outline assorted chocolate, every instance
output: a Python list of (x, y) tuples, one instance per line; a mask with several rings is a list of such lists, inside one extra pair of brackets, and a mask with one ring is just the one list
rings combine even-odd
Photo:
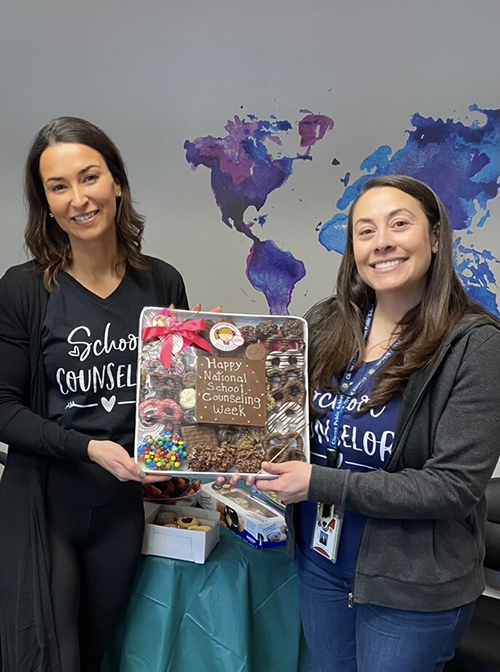
[(308, 460), (306, 341), (306, 325), (303, 319), (273, 316), (219, 315), (158, 308), (145, 308), (141, 315), (141, 334), (139, 354), (136, 442), (136, 460), (146, 472), (228, 473), (257, 474), (263, 461)]

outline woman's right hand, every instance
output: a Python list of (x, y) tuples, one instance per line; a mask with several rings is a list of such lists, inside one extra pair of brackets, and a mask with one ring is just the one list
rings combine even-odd
[(122, 446), (112, 441), (106, 440), (91, 440), (88, 445), (88, 455), (91, 460), (106, 470), (118, 479), (123, 482), (131, 480), (143, 483), (154, 483), (169, 480), (170, 476), (162, 475), (146, 475), (140, 467)]

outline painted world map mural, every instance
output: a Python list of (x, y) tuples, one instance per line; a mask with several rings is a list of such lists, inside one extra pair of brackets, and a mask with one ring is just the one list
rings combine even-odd
[[(344, 188), (330, 219), (319, 227), (318, 243), (330, 252), (342, 254), (345, 246), (348, 209), (365, 182), (372, 177), (391, 174), (405, 174), (426, 182), (437, 192), (447, 208), (455, 235), (455, 259), (457, 271), (469, 295), (494, 313), (499, 314), (494, 267), (499, 262), (490, 251), (475, 248), (474, 232), (491, 224), (491, 201), (498, 196), (500, 169), (499, 134), (500, 110), (490, 110), (471, 105), (469, 109), (481, 118), (468, 124), (458, 120), (426, 117), (416, 113), (411, 117), (405, 145), (396, 149), (384, 143), (370, 153), (359, 166), (349, 167), (342, 181)], [(236, 117), (225, 125), (224, 137), (204, 136), (185, 142), (186, 159), (193, 169), (203, 166), (209, 169), (212, 190), (223, 223), (248, 239), (249, 253), (246, 263), (246, 275), (253, 288), (264, 293), (271, 314), (288, 314), (294, 288), (307, 274), (307, 269), (296, 251), (286, 250), (263, 236), (268, 215), (248, 216), (247, 211), (252, 205), (259, 214), (275, 191), (292, 178), (295, 162), (313, 161), (315, 144), (322, 142), (327, 134), (336, 132), (334, 118), (302, 109), (299, 121), (280, 120), (272, 116), (266, 121), (250, 115), (242, 119)], [(283, 149), (283, 135), (297, 134), (297, 153), (287, 157)], [(352, 173), (359, 176), (351, 183)]]

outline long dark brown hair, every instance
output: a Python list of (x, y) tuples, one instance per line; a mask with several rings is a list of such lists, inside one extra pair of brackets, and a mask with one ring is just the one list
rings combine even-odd
[(135, 209), (132, 201), (129, 183), (125, 166), (119, 150), (113, 142), (101, 129), (90, 122), (76, 117), (60, 117), (46, 124), (35, 137), (29, 151), (25, 167), (25, 195), (28, 211), (28, 219), (25, 231), (25, 244), (32, 256), (38, 270), (44, 273), (44, 286), (50, 291), (57, 282), (57, 274), (71, 264), (71, 249), (68, 235), (64, 232), (50, 215), (39, 168), (41, 155), (47, 147), (59, 143), (76, 143), (88, 146), (100, 153), (115, 181), (121, 188), (121, 196), (117, 198), (116, 226), (118, 250), (121, 264), (132, 270), (143, 270), (149, 267), (141, 253), (142, 238), (144, 227), (144, 219)]
[(406, 176), (395, 175), (374, 178), (366, 182), (361, 193), (351, 206), (348, 218), (346, 247), (337, 278), (336, 295), (317, 304), (306, 315), (310, 331), (310, 350), (309, 369), (312, 389), (336, 390), (336, 382), (341, 379), (347, 367), (358, 352), (358, 362), (363, 361), (365, 349), (364, 328), (365, 318), (370, 305), (375, 303), (375, 292), (362, 281), (355, 264), (353, 248), (353, 211), (360, 197), (371, 189), (381, 187), (394, 187), (418, 200), (429, 222), (430, 232), (438, 241), (437, 251), (433, 256), (426, 277), (426, 284), (421, 302), (406, 313), (398, 324), (400, 341), (393, 355), (380, 370), (369, 402), (364, 408), (377, 407), (388, 401), (395, 393), (402, 392), (411, 373), (427, 366), (439, 350), (440, 345), (463, 317), (486, 316), (496, 320), (489, 312), (468, 298), (453, 266), (453, 235), (446, 209), (432, 189), (418, 180)]

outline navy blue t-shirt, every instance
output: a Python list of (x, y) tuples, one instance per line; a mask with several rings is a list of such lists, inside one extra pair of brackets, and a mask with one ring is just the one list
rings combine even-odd
[[(373, 409), (363, 413), (363, 406), (367, 403), (375, 381), (371, 376), (350, 402), (343, 416), (339, 433), (338, 453), (339, 468), (359, 472), (364, 472), (384, 468), (391, 454), (397, 422), (402, 402), (401, 396), (397, 395), (382, 407)], [(366, 518), (363, 514), (345, 510), (338, 552), (337, 561), (333, 563), (310, 548), (316, 516), (317, 504), (312, 502), (301, 502), (300, 507), (300, 521), (297, 539), (298, 545), (307, 556), (327, 571), (349, 578), (353, 576), (360, 542)], [(314, 391), (313, 402), (317, 410), (325, 412), (324, 416), (314, 420), (311, 426), (311, 463), (326, 467), (326, 452), (330, 435), (331, 415), (338, 397), (334, 393)], [(362, 378), (371, 362), (364, 362), (359, 369), (352, 375), (352, 387)]]

